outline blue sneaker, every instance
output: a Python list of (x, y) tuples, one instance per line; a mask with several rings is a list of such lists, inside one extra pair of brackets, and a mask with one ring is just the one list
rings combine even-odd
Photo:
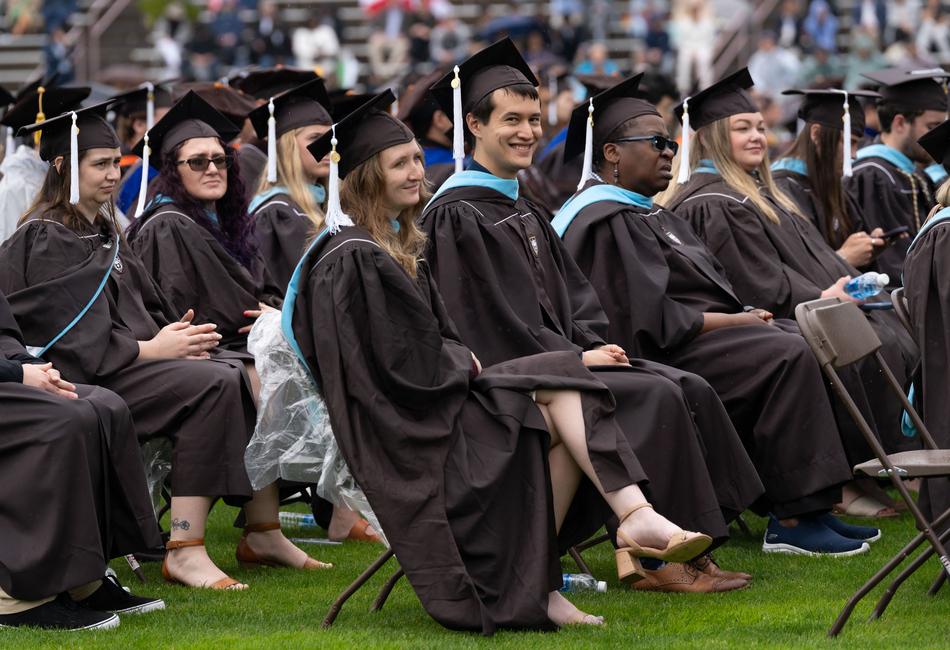
[(782, 553), (815, 556), (845, 557), (866, 553), (870, 546), (862, 540), (847, 539), (813, 517), (800, 518), (797, 526), (789, 528), (781, 526), (776, 518), (770, 515), (761, 550), (768, 553)]
[(829, 512), (818, 516), (815, 519), (843, 537), (854, 540), (859, 540), (867, 542), (874, 542), (880, 539), (882, 535), (880, 529), (869, 527), (849, 524)]

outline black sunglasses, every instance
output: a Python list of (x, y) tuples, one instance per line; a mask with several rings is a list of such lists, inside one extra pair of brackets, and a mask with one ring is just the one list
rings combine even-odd
[(199, 157), (176, 161), (179, 165), (187, 163), (191, 170), (197, 172), (202, 172), (206, 171), (212, 162), (217, 169), (229, 169), (233, 162), (233, 156), (229, 155), (220, 155), (209, 158), (205, 157)]
[(674, 156), (678, 153), (679, 144), (674, 140), (658, 135), (652, 135), (650, 136), (633, 136), (616, 139), (612, 141), (616, 143), (643, 141), (650, 141), (654, 149), (659, 152), (663, 152), (667, 148), (671, 149)]

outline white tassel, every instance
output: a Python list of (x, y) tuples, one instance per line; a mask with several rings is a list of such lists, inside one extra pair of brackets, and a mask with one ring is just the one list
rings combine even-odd
[(350, 217), (343, 212), (340, 202), (339, 187), (340, 182), (338, 168), (340, 156), (336, 149), (338, 142), (335, 131), (336, 125), (332, 125), (332, 132), (328, 189), (327, 209), (325, 217), (325, 225), (331, 234), (336, 234), (341, 227), (354, 225)]
[(851, 120), (849, 107), (848, 94), (846, 90), (838, 90), (844, 94), (843, 113), (843, 175), (846, 179), (852, 177), (852, 163), (851, 140)]
[(682, 134), (682, 142), (680, 150), (680, 165), (677, 183), (684, 184), (688, 182), (690, 177), (690, 124), (688, 110), (688, 104), (689, 98), (687, 97), (683, 103)]
[(150, 130), (154, 124), (154, 101), (155, 97), (154, 90), (154, 85), (150, 82), (146, 82), (145, 87), (147, 88), (146, 117), (147, 130)]
[(593, 133), (592, 135), (593, 123), (593, 115), (594, 111), (593, 98), (589, 98), (588, 117), (586, 123), (584, 156), (581, 176), (577, 188), (578, 192), (592, 176)]
[(80, 201), (79, 191), (79, 164), (78, 137), (79, 129), (77, 125), (77, 115), (74, 110), (71, 114), (72, 123), (70, 131), (70, 196), (69, 200), (70, 204), (75, 205)]
[(273, 183), (277, 183), (277, 147), (276, 124), (276, 119), (274, 115), (275, 108), (272, 96), (269, 101), (268, 108), (269, 112), (268, 125), (267, 160), (267, 181)]
[(149, 133), (147, 130), (144, 137), (142, 164), (140, 169), (141, 175), (139, 190), (136, 209), (134, 213), (134, 218), (138, 218), (143, 214), (146, 202), (146, 196), (148, 184), (150, 151), (149, 140)]
[(6, 134), (5, 147), (4, 160), (8, 159), (13, 155), (15, 148), (14, 131), (13, 127), (6, 127)]
[(451, 83), (453, 91), (453, 158), (455, 162), (455, 173), (462, 171), (465, 154), (464, 151), (464, 117), (462, 113), (462, 99), (461, 82), (459, 76), (459, 66), (454, 66), (454, 78)]
[(548, 88), (549, 92), (548, 109), (548, 124), (553, 127), (557, 125), (557, 93), (558, 85), (556, 76), (552, 74), (549, 78)]

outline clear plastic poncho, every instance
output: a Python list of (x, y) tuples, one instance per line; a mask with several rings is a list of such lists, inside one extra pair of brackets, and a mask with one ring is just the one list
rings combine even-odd
[(280, 311), (267, 311), (258, 318), (248, 337), (248, 350), (254, 357), (261, 384), (261, 388), (256, 427), (245, 453), (245, 465), (251, 485), (257, 490), (280, 479), (314, 485), (318, 495), (332, 503), (361, 513), (384, 539), (382, 529), (363, 492), (350, 472), (333, 434), (325, 404), (304, 364), (299, 360), (282, 332)]

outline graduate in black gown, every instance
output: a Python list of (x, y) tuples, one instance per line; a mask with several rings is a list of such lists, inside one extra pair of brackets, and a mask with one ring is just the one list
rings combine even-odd
[[(829, 247), (809, 220), (799, 215), (793, 201), (777, 188), (771, 176), (765, 145), (764, 122), (747, 90), (753, 82), (745, 68), (688, 99), (689, 120), (697, 132), (690, 138), (689, 167), (693, 168), (687, 182), (670, 188), (659, 202), (687, 221), (725, 271), (725, 275), (742, 303), (768, 310), (777, 318), (794, 318), (794, 310), (798, 303), (831, 296), (852, 300), (842, 289), (848, 278), (859, 274)], [(864, 362), (843, 372), (850, 391), (886, 447), (893, 451), (915, 448), (917, 444), (900, 433), (901, 408), (874, 363)], [(906, 379), (916, 363), (916, 347), (892, 312), (874, 311), (867, 315), (884, 343), (882, 352), (900, 382)], [(854, 465), (874, 456), (856, 427), (838, 400), (834, 401), (838, 423), (850, 464)], [(843, 503), (851, 514), (894, 516), (893, 511), (871, 497), (852, 493), (848, 488)], [(681, 152), (673, 167), (688, 164)], [(869, 299), (868, 303), (886, 300), (886, 295)]]
[[(498, 628), (546, 629), (569, 623), (600, 624), (602, 619), (578, 611), (556, 591), (561, 584), (554, 530), (564, 518), (583, 471), (622, 522), (618, 535), (628, 548), (617, 550), (621, 578), (630, 578), (631, 535), (668, 550), (661, 556), (682, 559), (698, 554), (712, 541), (708, 536), (684, 532), (651, 510), (637, 484), (646, 478), (611, 415), (614, 398), (572, 352), (539, 354), (483, 368), (473, 353), (460, 342), (420, 254), (425, 240), (414, 222), (426, 198), (422, 153), (410, 130), (384, 110), (395, 98), (388, 90), (350, 114), (310, 148), (316, 159), (331, 154), (327, 227), (309, 248), (292, 282), (285, 310), (292, 323), (284, 328), (323, 395), (335, 437), (353, 475), (375, 512), (414, 590), (431, 616), (446, 627), (492, 634)], [(339, 197), (335, 196), (336, 174), (344, 178)]]
[[(506, 38), (462, 64), (461, 87), (469, 134), (475, 133), (474, 162), (469, 170), (453, 175), (429, 203), (419, 223), (428, 238), (425, 257), (464, 342), (488, 365), (542, 352), (570, 351), (581, 357), (608, 386), (618, 401), (617, 419), (651, 479), (649, 496), (662, 513), (688, 528), (701, 530), (722, 541), (728, 536), (726, 521), (743, 511), (762, 494), (762, 485), (714, 389), (699, 377), (645, 360), (629, 359), (621, 347), (607, 343), (597, 331), (607, 321), (596, 295), (550, 226), (548, 213), (519, 196), (516, 173), (529, 165), (540, 134), (540, 110), (532, 74), (513, 44)], [(433, 87), (442, 106), (451, 111), (451, 74)], [(688, 480), (666, 481), (674, 467), (681, 469)]]
[[(809, 218), (832, 249), (853, 267), (864, 270), (877, 269), (872, 263), (877, 254), (884, 250), (887, 241), (881, 238), (884, 231), (879, 227), (868, 232), (860, 206), (842, 185), (851, 171), (851, 163), (845, 166), (844, 157), (856, 150), (865, 125), (862, 101), (872, 100), (880, 95), (869, 91), (846, 92), (833, 89), (816, 90), (789, 90), (782, 94), (804, 95), (797, 115), (804, 126), (787, 152), (772, 165), (772, 173), (777, 186), (794, 201), (800, 214)], [(846, 143), (844, 135), (843, 103), (848, 105), (850, 139)]]
[(431, 190), (437, 190), (446, 179), (454, 172), (455, 164), (452, 156), (451, 121), (439, 105), (429, 94), (430, 86), (443, 76), (444, 70), (435, 70), (419, 79), (407, 88), (405, 93), (400, 95), (398, 118), (410, 128), (422, 147), (426, 171), (426, 179)]
[[(950, 184), (945, 181), (936, 194), (937, 205), (910, 246), (904, 266), (904, 292), (908, 305), (910, 319), (921, 354), (921, 365), (914, 386), (922, 417), (937, 444), (943, 449), (950, 448), (950, 348), (950, 271), (947, 266), (950, 261)], [(950, 480), (944, 478), (926, 479), (921, 494), (921, 503), (930, 517), (940, 516), (950, 505)], [(950, 170), (950, 120), (927, 134), (920, 141), (934, 159)]]
[(324, 183), (328, 173), (328, 161), (315, 161), (306, 147), (328, 130), (332, 122), (329, 112), (330, 102), (322, 79), (318, 77), (273, 97), (268, 102), (250, 113), (249, 117), (259, 138), (266, 141), (269, 137), (270, 107), (273, 103), (274, 132), (275, 144), (267, 143), (269, 155), (268, 164), (248, 208), (253, 221), (253, 238), (258, 247), (263, 263), (274, 283), (283, 291), (307, 244), (323, 222), (322, 204), (326, 201)]
[[(6, 295), (28, 345), (46, 349), (43, 355), (72, 380), (99, 385), (118, 394), (128, 404), (141, 442), (166, 437), (172, 441), (171, 476), (171, 539), (167, 544), (163, 573), (171, 582), (222, 589), (245, 587), (216, 568), (202, 544), (207, 515), (214, 497), (244, 508), (249, 523), (235, 553), (239, 561), (249, 565), (269, 563), (310, 569), (322, 567), (282, 536), (277, 519), (278, 495), (275, 483), (253, 492), (244, 467), (244, 453), (255, 423), (254, 397), (245, 355), (216, 351), (220, 338), (213, 323), (194, 325), (194, 310), (175, 311), (117, 230), (111, 197), (119, 175), (119, 141), (104, 117), (109, 104), (102, 104), (26, 127), (24, 133), (43, 132), (40, 154), (51, 165), (41, 193), (15, 234), (0, 247), (0, 288)], [(79, 130), (75, 139), (70, 137), (73, 117)]]
[[(633, 77), (593, 97), (592, 166), (586, 185), (563, 206), (551, 225), (562, 236), (565, 246), (597, 291), (609, 319), (609, 329), (601, 334), (637, 355), (701, 375), (717, 390), (745, 444), (767, 489), (758, 511), (772, 514), (762, 549), (769, 551), (842, 554), (866, 550), (863, 540), (880, 534), (876, 529), (864, 529), (853, 539), (834, 530), (848, 531), (829, 511), (841, 500), (840, 486), (852, 479), (818, 363), (793, 321), (777, 321), (762, 309), (746, 308), (733, 291), (717, 261), (684, 221), (652, 202), (651, 197), (668, 186), (677, 143), (671, 140), (662, 117), (653, 105), (635, 97), (638, 77)], [(573, 157), (584, 153), (588, 105), (575, 109), (567, 137), (566, 154)], [(782, 519), (792, 530), (779, 526)]]
[(918, 139), (947, 118), (947, 95), (943, 81), (950, 75), (938, 68), (914, 70), (892, 68), (863, 75), (879, 85), (878, 114), (881, 128), (880, 141), (859, 149), (852, 176), (847, 183), (847, 190), (862, 210), (866, 228), (880, 228), (885, 232), (900, 227), (908, 227), (907, 233), (881, 254), (877, 261), (878, 270), (889, 275), (894, 286), (900, 284), (902, 265), (909, 243), (934, 205), (933, 184), (917, 165), (930, 165), (933, 161), (918, 143)]
[[(117, 395), (101, 387), (71, 384), (63, 379), (57, 369), (26, 352), (20, 331), (4, 296), (0, 292), (0, 411), (3, 415), (3, 433), (0, 437), (0, 529), (4, 530), (0, 550), (0, 626), (26, 626), (59, 629), (102, 629), (119, 624), (113, 612), (136, 613), (165, 608), (162, 600), (131, 596), (110, 578), (103, 578), (108, 560), (157, 546), (160, 541), (129, 409)], [(83, 609), (72, 607), (72, 600), (82, 601)]]
[(235, 159), (226, 144), (238, 132), (233, 124), (193, 92), (184, 96), (147, 134), (135, 149), (141, 155), (149, 147), (148, 161), (159, 168), (159, 177), (151, 184), (149, 202), (126, 234), (132, 247), (177, 313), (195, 308), (195, 324), (214, 323), (221, 337), (220, 348), (246, 353), (247, 331), (262, 308), (279, 306), (282, 290), (272, 281), (253, 238), (253, 227)]

